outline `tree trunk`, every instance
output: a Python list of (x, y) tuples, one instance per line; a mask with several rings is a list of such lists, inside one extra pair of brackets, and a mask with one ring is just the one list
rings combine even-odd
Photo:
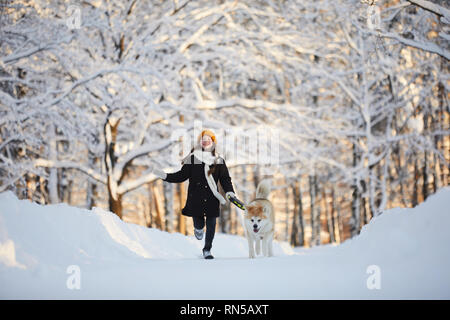
[(163, 217), (162, 219), (163, 206), (161, 196), (158, 187), (156, 183), (152, 183), (152, 202), (153, 200), (156, 215), (155, 222), (157, 228), (161, 230), (164, 230)]
[(327, 196), (325, 190), (326, 189), (322, 189), (322, 194), (325, 211), (326, 215), (327, 223), (327, 227), (330, 238), (330, 243), (334, 243), (336, 242), (334, 234), (335, 233), (334, 228), (334, 218), (329, 207), (327, 200)]
[(293, 193), (294, 209), (292, 223), (292, 228), (290, 240), (290, 244), (295, 247), (298, 246), (298, 240), (297, 242), (298, 232), (298, 222), (297, 218), (298, 214), (298, 192), (297, 192), (295, 183), (294, 182), (293, 189)]
[(368, 215), (366, 206), (366, 202), (367, 202), (365, 197), (361, 197), (361, 203), (362, 213), (363, 225), (367, 224), (367, 215)]
[(30, 173), (26, 173), (25, 177), (26, 185), (26, 198), (31, 201), (33, 201), (33, 197), (36, 187), (35, 179), (35, 175), (34, 175)]
[[(430, 165), (430, 169), (432, 169), (432, 175), (433, 179), (432, 183), (433, 193), (436, 193), (439, 183), (438, 181), (439, 177), (439, 160), (437, 154), (433, 151), (432, 158), (432, 162)], [(436, 115), (434, 118), (432, 113), (430, 116), (431, 120), (431, 126), (433, 131), (436, 131), (440, 129), (439, 116), (439, 110), (437, 110)], [(439, 136), (435, 134), (433, 141), (434, 146), (435, 150), (439, 150)]]
[[(240, 222), (242, 218), (237, 211), (240, 210), (235, 206), (234, 205), (231, 209), (231, 215), (232, 219), (231, 222), (231, 226), (232, 234), (238, 234), (238, 226), (242, 223)], [(247, 166), (245, 165), (241, 165), (240, 167), (241, 171), (241, 175), (240, 178), (242, 182), (242, 186), (243, 190), (249, 190), (249, 177), (247, 174)], [(251, 197), (248, 192), (243, 192), (245, 193), (242, 193), (243, 200), (241, 200), (245, 203), (248, 203)]]
[(118, 130), (118, 126), (120, 122), (120, 119), (112, 118), (110, 112), (104, 126), (105, 150), (104, 160), (107, 174), (107, 185), (109, 201), (109, 207), (110, 211), (116, 213), (122, 220), (122, 195), (117, 193), (118, 183), (113, 177), (114, 167), (117, 159), (115, 155), (115, 148)]
[(301, 185), (301, 181), (298, 181), (298, 193), (297, 191), (298, 198), (297, 203), (298, 201), (298, 211), (299, 229), (299, 233), (298, 237), (299, 239), (299, 243), (298, 241), (299, 246), (304, 246), (305, 244), (305, 232), (304, 228), (303, 209), (302, 198)]
[[(422, 187), (423, 201), (425, 201), (429, 195), (428, 190), (428, 185), (429, 181), (428, 174), (428, 153), (425, 149), (424, 153), (424, 157), (423, 176), (423, 183)], [(428, 134), (429, 132), (429, 124), (428, 126), (429, 121), (429, 117), (428, 110), (425, 110), (425, 114), (423, 118), (424, 126), (424, 134)]]
[[(321, 245), (321, 228), (322, 230), (321, 221), (321, 209), (320, 205), (315, 205), (315, 244), (313, 245), (317, 246)], [(318, 189), (316, 186), (316, 193), (315, 191), (316, 196), (319, 194)], [(318, 201), (317, 199), (317, 204), (321, 203), (320, 202), (320, 198)]]
[(334, 234), (335, 238), (337, 243), (341, 243), (340, 228), (339, 222), (339, 218), (338, 211), (336, 207), (336, 200), (334, 188), (333, 186), (331, 190), (332, 203), (331, 210), (331, 214), (333, 221), (334, 228), (333, 226)]
[[(187, 235), (186, 224), (186, 218), (182, 213), (181, 211), (184, 206), (186, 199), (186, 192), (185, 183), (180, 183), (179, 185), (178, 183), (179, 190), (178, 195), (179, 193), (179, 209), (180, 207), (178, 214), (178, 229), (180, 233)], [(179, 122), (183, 124), (184, 124), (184, 115), (180, 113), (179, 118)], [(180, 145), (183, 145), (183, 136), (180, 136), (179, 141), (180, 141)], [(182, 156), (182, 151), (180, 151), (180, 156)]]
[(438, 180), (440, 176), (439, 159), (437, 155), (435, 153), (433, 156), (433, 168), (434, 166), (433, 175), (433, 185), (432, 183), (433, 189), (433, 193), (436, 193), (439, 188), (439, 182)]
[(339, 242), (345, 241), (344, 240), (345, 236), (344, 233), (344, 229), (341, 212), (341, 201), (338, 201), (337, 209), (336, 211), (336, 215), (338, 226), (339, 238)]
[(360, 201), (361, 197), (357, 186), (353, 186), (352, 201), (352, 209), (351, 230), (351, 235), (352, 237), (358, 235), (360, 230), (360, 206), (361, 208)]
[(312, 231), (311, 242), (311, 246), (320, 245), (320, 232), (321, 228), (320, 215), (320, 207), (316, 205), (317, 187), (317, 179), (316, 175), (312, 176), (309, 176), (310, 191), (311, 207), (311, 225)]
[(414, 180), (413, 187), (412, 206), (414, 207), (418, 205), (418, 185), (419, 175), (418, 162), (417, 155), (414, 160)]
[(152, 189), (152, 183), (148, 183), (147, 185), (148, 197), (148, 216), (146, 219), (147, 227), (152, 228), (153, 226), (153, 215), (154, 209), (153, 211), (154, 205)]
[[(445, 106), (449, 110), (447, 103), (447, 91), (444, 86), (443, 82), (439, 82), (439, 113), (439, 117), (438, 121), (439, 125), (439, 130), (444, 130), (444, 129), (450, 120), (449, 117), (449, 113), (445, 111)], [(450, 135), (442, 135), (436, 142), (436, 146), (437, 150), (441, 151), (445, 159), (450, 159)], [(448, 183), (449, 173), (449, 167), (445, 165), (443, 161), (439, 160), (440, 178), (441, 186), (446, 186), (449, 182)], [(444, 67), (447, 66), (447, 62), (441, 57), (441, 70), (444, 70)], [(440, 143), (441, 148), (437, 147)], [(448, 144), (449, 148), (445, 148)]]
[[(97, 186), (95, 182), (94, 184), (88, 176), (87, 181), (86, 202), (86, 206), (89, 210), (95, 206), (95, 201), (97, 194)], [(88, 151), (88, 159), (89, 165), (92, 169), (93, 168), (95, 167), (96, 159), (92, 152)]]
[(222, 207), (222, 210), (220, 216), (220, 228), (222, 233), (226, 233), (227, 234), (231, 233), (231, 205), (228, 201), (226, 205)]
[(39, 181), (40, 199), (40, 203), (45, 204), (49, 203), (48, 194), (45, 187), (46, 181), (43, 176), (39, 176)]
[[(285, 196), (285, 215), (286, 213), (285, 222), (285, 241), (288, 242), (289, 240), (289, 226), (290, 222), (289, 201), (289, 188), (287, 183), (286, 182)], [(286, 181), (286, 179), (284, 180)]]
[(164, 199), (165, 224), (166, 230), (166, 231), (171, 232), (175, 231), (174, 230), (174, 219), (173, 198), (173, 184), (171, 183), (164, 183), (163, 181)]
[[(55, 204), (60, 202), (58, 194), (58, 169), (54, 167), (49, 168), (50, 173), (48, 183), (48, 188), (50, 203)], [(49, 143), (49, 157), (51, 161), (58, 162), (58, 156), (57, 143), (55, 135), (56, 135), (56, 131), (54, 125), (50, 124), (48, 128), (48, 135), (50, 140)]]
[(109, 207), (110, 211), (118, 215), (121, 220), (123, 216), (122, 198), (122, 195), (118, 195), (117, 198), (114, 198), (111, 194), (110, 190), (108, 189), (110, 195), (109, 198)]
[[(353, 190), (352, 195), (351, 216), (350, 229), (351, 237), (353, 237), (359, 234), (360, 228), (360, 202), (361, 196), (358, 187), (358, 182), (356, 178), (355, 179), (353, 187), (352, 185)], [(356, 146), (354, 143), (353, 148), (353, 166), (356, 166), (357, 162)]]
[(178, 195), (179, 193), (179, 208), (180, 208), (178, 216), (178, 229), (180, 233), (187, 235), (186, 224), (185, 217), (181, 212), (182, 209), (186, 200), (186, 192), (184, 183), (180, 183), (179, 185), (178, 183), (179, 190)]
[(397, 145), (393, 151), (393, 154), (397, 156), (395, 157), (398, 161), (394, 161), (394, 166), (396, 170), (397, 174), (397, 177), (400, 187), (401, 200), (404, 207), (408, 207), (408, 201), (406, 200), (404, 182), (404, 178), (403, 171), (404, 171), (401, 159), (401, 156), (400, 149)]

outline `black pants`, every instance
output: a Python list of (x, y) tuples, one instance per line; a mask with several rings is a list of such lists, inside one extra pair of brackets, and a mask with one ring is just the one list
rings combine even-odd
[(205, 244), (203, 250), (211, 250), (213, 239), (215, 234), (216, 222), (217, 218), (215, 217), (208, 217), (202, 216), (200, 217), (193, 217), (193, 223), (195, 228), (198, 229), (203, 229), (205, 225), (205, 218), (206, 220), (206, 229)]

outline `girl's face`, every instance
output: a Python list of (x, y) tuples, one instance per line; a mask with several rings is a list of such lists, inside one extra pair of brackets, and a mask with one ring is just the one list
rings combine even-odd
[(212, 146), (212, 140), (210, 136), (206, 134), (202, 136), (202, 138), (201, 143), (203, 148), (208, 148)]

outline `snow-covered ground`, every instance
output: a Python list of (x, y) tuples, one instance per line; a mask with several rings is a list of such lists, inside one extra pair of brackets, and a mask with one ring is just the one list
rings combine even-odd
[(241, 237), (217, 233), (213, 247), (214, 260), (205, 260), (200, 257), (202, 242), (191, 236), (172, 234), (123, 222), (115, 215), (100, 209), (84, 210), (63, 204), (43, 206), (24, 200), (18, 200), (12, 192), (0, 193), (0, 299), (259, 299), (450, 299), (450, 186), (429, 197), (427, 201), (412, 209), (391, 209), (373, 220), (363, 228), (360, 235), (337, 246), (328, 245), (309, 249), (293, 249), (285, 243), (274, 243), (275, 257), (251, 259), (247, 258), (247, 241)]

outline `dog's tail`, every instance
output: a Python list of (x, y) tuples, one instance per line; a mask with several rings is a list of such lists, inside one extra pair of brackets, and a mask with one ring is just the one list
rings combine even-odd
[(258, 185), (256, 191), (256, 198), (268, 199), (271, 189), (271, 180), (269, 179), (263, 179)]

